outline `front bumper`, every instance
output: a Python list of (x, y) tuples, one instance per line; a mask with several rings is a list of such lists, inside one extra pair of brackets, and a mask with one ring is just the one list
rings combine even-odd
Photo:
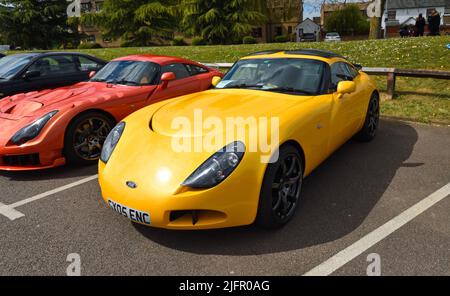
[(6, 146), (0, 147), (0, 171), (27, 171), (47, 169), (64, 165), (66, 161), (62, 154), (62, 149), (53, 149), (44, 145), (28, 144), (28, 143), (21, 146)]
[[(259, 200), (260, 189), (264, 170), (261, 166), (249, 165), (252, 160), (244, 158), (240, 165), (225, 181), (213, 188), (201, 190), (184, 188), (179, 185), (182, 178), (177, 178), (173, 184), (159, 184), (151, 179), (153, 175), (158, 175), (158, 167), (163, 163), (163, 159), (153, 158), (153, 162), (145, 171), (126, 165), (129, 169), (125, 169), (109, 164), (99, 163), (99, 181), (103, 199), (109, 208), (109, 201), (150, 215), (151, 224), (146, 226), (159, 228), (179, 230), (190, 230), (213, 229), (249, 225), (253, 223), (256, 217)], [(130, 188), (127, 184), (130, 180), (138, 185), (134, 188)], [(173, 165), (168, 168), (174, 172), (177, 165)], [(139, 161), (140, 166), (148, 161), (144, 159)]]

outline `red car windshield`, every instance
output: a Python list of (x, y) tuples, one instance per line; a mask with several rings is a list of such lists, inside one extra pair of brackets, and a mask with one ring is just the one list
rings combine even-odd
[(95, 82), (104, 82), (112, 84), (119, 84), (135, 86), (150, 85), (156, 84), (158, 74), (160, 70), (160, 66), (157, 64), (149, 62), (133, 61), (112, 61), (99, 71), (90, 81)]

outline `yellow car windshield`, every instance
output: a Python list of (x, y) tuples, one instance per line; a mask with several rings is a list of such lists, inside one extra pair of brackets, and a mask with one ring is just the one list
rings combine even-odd
[(289, 58), (273, 58), (263, 59), (248, 59), (237, 62), (229, 72), (225, 76), (223, 80), (215, 87), (219, 89), (230, 88), (245, 88), (269, 91), (286, 92), (313, 95), (320, 92), (323, 81), (325, 63), (321, 61), (311, 59)]

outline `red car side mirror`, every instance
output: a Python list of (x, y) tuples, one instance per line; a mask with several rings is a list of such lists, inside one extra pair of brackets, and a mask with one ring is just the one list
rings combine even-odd
[(163, 74), (162, 75), (161, 77), (162, 87), (165, 88), (167, 87), (169, 82), (177, 79), (174, 73), (172, 72), (167, 72)]
[(89, 78), (93, 78), (95, 76), (96, 72), (95, 71), (91, 71), (90, 73), (89, 71)]

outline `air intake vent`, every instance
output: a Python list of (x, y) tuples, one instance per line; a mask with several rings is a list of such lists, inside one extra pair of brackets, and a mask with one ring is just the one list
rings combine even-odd
[(40, 164), (39, 155), (40, 154), (31, 154), (27, 155), (6, 156), (3, 157), (3, 161), (4, 165), (9, 166), (35, 166)]

